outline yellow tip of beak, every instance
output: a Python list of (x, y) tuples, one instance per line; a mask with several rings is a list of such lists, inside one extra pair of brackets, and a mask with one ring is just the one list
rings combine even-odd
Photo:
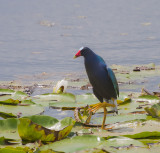
[(74, 56), (73, 59), (77, 58), (77, 56)]

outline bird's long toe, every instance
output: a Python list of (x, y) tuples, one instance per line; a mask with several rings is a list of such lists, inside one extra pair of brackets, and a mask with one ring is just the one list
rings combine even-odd
[(102, 103), (98, 103), (90, 106), (92, 107), (87, 109), (89, 110), (88, 111), (95, 113), (97, 111), (102, 107)]

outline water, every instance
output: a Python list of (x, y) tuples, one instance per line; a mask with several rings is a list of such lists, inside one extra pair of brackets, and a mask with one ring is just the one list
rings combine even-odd
[[(153, 62), (159, 66), (160, 52), (160, 20), (159, 22), (160, 14), (159, 8), (160, 4), (160, 0), (111, 0), (59, 0), (16, 0), (12, 1), (8, 0), (0, 0), (0, 80), (10, 80), (15, 79), (17, 75), (27, 74), (31, 75), (44, 72), (50, 73), (55, 72), (79, 72), (84, 71), (83, 59), (81, 58), (74, 60), (72, 58), (81, 46), (88, 46), (105, 59), (108, 65), (115, 64), (131, 65), (134, 64), (146, 64)], [(42, 22), (48, 22), (54, 26), (46, 26), (42, 25)]]

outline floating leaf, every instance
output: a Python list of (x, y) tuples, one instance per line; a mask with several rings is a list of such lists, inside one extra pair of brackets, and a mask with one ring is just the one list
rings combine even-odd
[(8, 99), (4, 101), (0, 101), (0, 104), (11, 105), (17, 105), (21, 103), (21, 101), (12, 99)]
[(140, 141), (125, 137), (120, 137), (112, 138), (108, 140), (103, 139), (105, 138), (89, 135), (84, 135), (82, 136), (77, 136), (70, 139), (66, 139), (47, 145), (43, 146), (38, 149), (41, 151), (47, 151), (48, 149), (56, 151), (69, 153), (82, 151), (83, 152), (87, 152), (87, 150), (89, 151), (94, 148), (96, 150), (95, 152), (102, 149), (103, 151), (108, 152), (116, 152), (117, 148), (121, 147), (122, 149), (129, 149), (129, 147), (127, 148), (127, 146), (131, 146), (133, 149), (133, 147), (137, 148), (141, 147), (145, 147), (145, 145), (141, 142)]
[(46, 101), (50, 101), (51, 102), (55, 101), (62, 102), (75, 102), (75, 95), (74, 95), (70, 93), (64, 93), (60, 94), (52, 93), (47, 93), (49, 94), (37, 95), (33, 97), (34, 99), (32, 100), (36, 101), (36, 99), (38, 99), (45, 102)]
[(27, 98), (28, 97), (30, 96), (25, 93), (21, 91), (16, 91), (16, 92), (12, 94), (12, 98), (18, 100), (23, 100)]
[(17, 148), (13, 147), (6, 147), (4, 148), (0, 148), (0, 153), (32, 153), (33, 151), (28, 147), (15, 147)]
[(10, 89), (0, 89), (0, 94), (12, 94), (16, 91)]
[(20, 124), (18, 126), (18, 131), (20, 136), (23, 141), (28, 142), (34, 142), (40, 140), (45, 143), (51, 142), (63, 139), (65, 137), (69, 134), (75, 122), (72, 120), (69, 125), (65, 126), (63, 129), (59, 130), (51, 130), (44, 127), (31, 121), (30, 119), (26, 118), (20, 118)]
[(88, 135), (83, 135), (85, 136), (77, 136), (70, 139), (66, 139), (59, 141), (56, 142), (48, 145), (43, 146), (39, 148), (41, 150), (39, 151), (44, 151), (50, 149), (57, 151), (64, 152), (74, 152), (86, 149), (96, 148), (96, 146), (97, 146), (103, 142), (105, 141), (105, 139), (100, 137)]
[(150, 107), (146, 107), (145, 109), (149, 115), (152, 115), (150, 116), (160, 118), (160, 103), (156, 104), (153, 105), (153, 106), (149, 108)]
[[(107, 116), (106, 119), (106, 124), (111, 124), (121, 122), (126, 122), (136, 120), (145, 120), (147, 117), (147, 115), (143, 114), (131, 114), (127, 115), (123, 115), (111, 116)], [(97, 118), (93, 118), (93, 120), (92, 121), (97, 123), (98, 124), (102, 124), (103, 118), (104, 117), (99, 117)]]
[(11, 113), (0, 112), (0, 117), (5, 118), (3, 119), (10, 118), (17, 118), (17, 116)]
[(126, 94), (127, 93), (121, 92), (117, 100), (117, 104), (122, 105), (126, 104), (131, 102), (131, 98)]
[(44, 110), (44, 108), (43, 107), (39, 105), (35, 105), (21, 106), (15, 105), (17, 106), (11, 105), (0, 105), (0, 110), (3, 112), (7, 113), (11, 113), (15, 115), (17, 114), (17, 115), (21, 114), (22, 116), (33, 115), (39, 114), (43, 112)]
[[(4, 137), (0, 137), (0, 145), (8, 145), (15, 144), (14, 141), (15, 143), (15, 139), (9, 139)], [(12, 144), (12, 142), (13, 142), (13, 143)]]
[(125, 135), (123, 136), (128, 137), (134, 139), (160, 139), (160, 132), (156, 131), (151, 132), (149, 131), (150, 132), (147, 131), (145, 132), (138, 133), (131, 135)]
[(18, 136), (17, 126), (19, 122), (19, 120), (15, 118), (7, 118), (9, 119), (0, 120), (0, 137), (3, 137), (11, 139), (17, 139), (15, 140), (20, 139), (19, 134)]
[(42, 115), (34, 115), (32, 116), (26, 116), (23, 118), (28, 118), (33, 122), (42, 126), (46, 128), (49, 128), (59, 122), (58, 119), (54, 118), (50, 116)]
[(154, 100), (160, 100), (159, 97), (152, 95), (144, 95), (137, 97), (141, 99)]
[(92, 94), (84, 94), (82, 95), (76, 95), (76, 102), (72, 103), (74, 102), (69, 102), (69, 101), (57, 103), (55, 102), (50, 104), (50, 106), (56, 108), (71, 109), (75, 109), (77, 107), (85, 107), (85, 106), (98, 103), (98, 101), (96, 97)]

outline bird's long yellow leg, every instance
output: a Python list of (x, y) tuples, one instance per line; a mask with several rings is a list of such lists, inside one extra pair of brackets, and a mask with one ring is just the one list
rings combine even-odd
[(107, 112), (106, 106), (107, 107), (117, 107), (113, 104), (107, 103), (108, 102), (104, 102), (102, 103), (98, 103), (93, 105), (89, 105), (92, 107), (88, 109), (89, 111), (94, 113), (101, 108), (105, 109), (104, 110), (104, 114), (102, 126), (101, 128), (106, 130), (111, 129), (113, 128), (105, 128), (105, 123)]
[(106, 107), (103, 107), (104, 111), (104, 116), (102, 126), (102, 127), (100, 128), (105, 129), (105, 123), (107, 112), (107, 111)]

